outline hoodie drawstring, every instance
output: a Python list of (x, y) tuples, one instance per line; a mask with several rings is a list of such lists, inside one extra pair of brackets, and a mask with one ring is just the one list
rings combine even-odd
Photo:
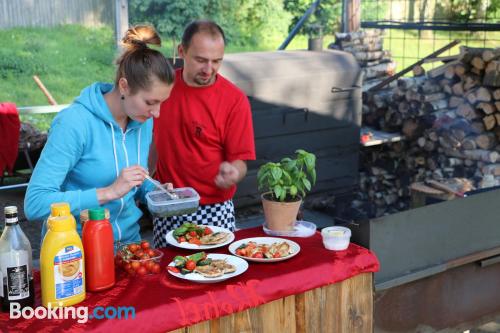
[[(115, 162), (115, 167), (116, 175), (117, 179), (119, 177), (119, 173), (118, 160), (116, 147), (115, 136), (114, 127), (113, 125), (110, 121), (109, 123), (111, 130), (112, 136), (113, 150)], [(118, 241), (120, 241), (122, 237), (121, 232), (121, 230), (118, 224), (118, 218), (122, 211), (124, 206), (124, 202), (123, 198), (120, 198), (121, 207), (114, 221), (114, 225), (115, 224), (118, 231)]]

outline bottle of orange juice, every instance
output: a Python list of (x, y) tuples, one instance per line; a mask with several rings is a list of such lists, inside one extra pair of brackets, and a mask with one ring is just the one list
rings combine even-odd
[(42, 305), (54, 307), (75, 305), (85, 299), (85, 276), (84, 253), (82, 242), (76, 230), (76, 221), (70, 213), (69, 216), (53, 216), (48, 218), (47, 225), (48, 229), (42, 243), (40, 259), (42, 299)]

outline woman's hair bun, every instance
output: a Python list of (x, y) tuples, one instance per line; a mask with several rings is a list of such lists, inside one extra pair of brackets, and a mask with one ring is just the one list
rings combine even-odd
[(122, 38), (122, 43), (126, 48), (131, 49), (142, 48), (146, 48), (148, 44), (156, 45), (161, 47), (161, 38), (153, 27), (149, 25), (138, 25), (132, 27), (127, 30), (123, 39)]

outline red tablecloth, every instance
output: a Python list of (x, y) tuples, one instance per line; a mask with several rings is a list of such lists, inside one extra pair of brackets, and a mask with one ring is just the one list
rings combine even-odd
[[(86, 323), (78, 324), (76, 319), (9, 319), (9, 314), (5, 313), (0, 314), (0, 331), (49, 332), (130, 332), (163, 332), (236, 312), (294, 294), (300, 293), (329, 284), (338, 282), (361, 273), (378, 271), (379, 263), (375, 255), (365, 248), (351, 244), (347, 250), (338, 252), (325, 250), (318, 233), (310, 238), (291, 238), (301, 246), (300, 254), (289, 260), (275, 263), (250, 263), (249, 269), (241, 275), (223, 282), (212, 284), (198, 284), (182, 280), (165, 273), (150, 276), (129, 278), (123, 273), (119, 273), (116, 286), (107, 291), (99, 293), (87, 293), (87, 300), (75, 306), (86, 306), (90, 315), (96, 306), (131, 306), (135, 308), (135, 319), (89, 319)], [(170, 262), (175, 255), (183, 255), (193, 253), (172, 247), (164, 249), (162, 269)], [(260, 236), (266, 236), (260, 227), (236, 232), (236, 239)], [(40, 305), (39, 280), (36, 286), (37, 306)], [(227, 247), (209, 252), (228, 253)]]

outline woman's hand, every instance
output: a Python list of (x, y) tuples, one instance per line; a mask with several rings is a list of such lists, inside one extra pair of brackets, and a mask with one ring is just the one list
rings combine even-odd
[(122, 169), (121, 173), (114, 183), (107, 187), (98, 189), (97, 194), (99, 204), (101, 204), (121, 198), (127, 194), (130, 190), (136, 186), (140, 186), (144, 181), (148, 173), (146, 169), (141, 166), (137, 165)]

